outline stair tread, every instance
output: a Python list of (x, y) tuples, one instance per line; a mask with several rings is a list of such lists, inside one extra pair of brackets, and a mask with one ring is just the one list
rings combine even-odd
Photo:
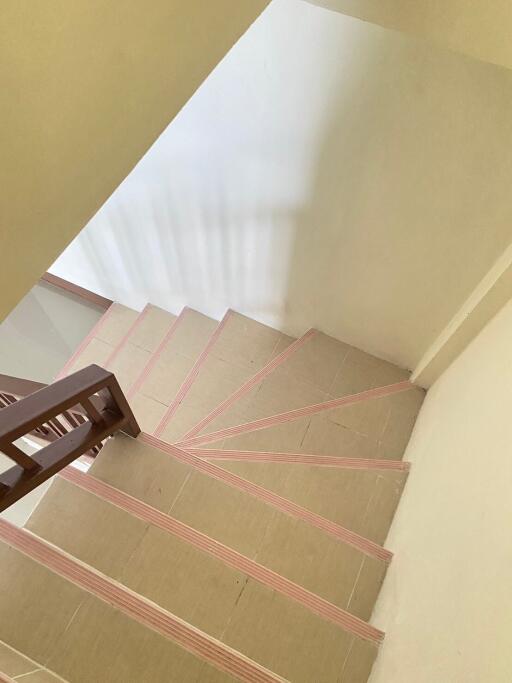
[[(250, 558), (255, 558), (262, 564), (346, 610), (351, 595), (359, 594), (358, 573), (365, 555), (359, 550), (332, 537), (323, 531), (274, 508), (263, 501), (233, 487), (192, 469), (157, 450), (126, 437), (117, 437), (110, 441), (97, 458), (90, 471), (91, 475), (155, 507)], [(367, 620), (386, 570), (385, 562), (368, 556), (368, 567), (376, 567), (374, 587), (370, 592), (366, 587), (367, 602), (356, 615)], [(55, 515), (48, 511), (47, 529), (51, 527)], [(44, 511), (44, 500), (34, 515)]]
[(213, 421), (202, 433), (207, 433), (294, 409), (363, 391), (408, 379), (409, 373), (398, 368), (387, 362), (365, 353), (327, 335), (317, 332), (312, 338), (284, 362), (282, 366), (245, 396), (235, 405)]
[[(25, 644), (28, 649), (43, 654), (51, 669), (73, 681), (100, 680), (131, 680), (137, 673), (151, 681), (199, 681), (206, 672), (202, 661), (169, 639), (154, 633), (147, 626), (99, 599), (93, 587), (90, 593), (52, 572), (44, 566), (2, 542), (0, 546), (0, 558), (10, 557), (8, 578), (10, 582), (10, 601), (19, 598), (27, 584), (26, 598), (34, 597), (33, 593), (44, 586), (46, 607), (51, 603), (55, 610), (48, 625), (54, 638), (36, 646), (30, 643), (32, 632), (29, 626), (33, 615), (28, 609), (0, 626), (3, 639), (9, 643)], [(313, 680), (338, 681), (346, 659), (355, 641), (354, 637), (290, 601), (284, 604), (259, 583), (249, 580), (244, 584), (220, 641), (277, 674), (299, 683)], [(176, 575), (169, 570), (168, 584), (186, 579), (186, 574)], [(310, 656), (311, 649), (303, 647), (305, 635), (308, 643), (312, 643), (315, 657)], [(67, 622), (67, 616), (73, 608), (73, 618)]]
[(220, 335), (210, 349), (198, 375), (191, 386), (186, 396), (160, 437), (172, 443), (180, 438), (220, 403), (234, 392), (248, 379), (268, 363), (276, 354), (281, 352), (293, 340), (274, 329), (252, 320), (232, 310), (228, 315)]

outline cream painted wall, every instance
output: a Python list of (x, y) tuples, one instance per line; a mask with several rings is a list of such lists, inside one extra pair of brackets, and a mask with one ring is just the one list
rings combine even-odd
[(295, 335), (312, 326), (412, 369), (512, 239), (510, 180), (512, 173), (512, 74), (507, 70), (474, 61), (414, 39), (298, 0), (274, 0), (205, 82), (119, 188), (52, 268), (54, 273), (138, 309), (148, 300), (177, 312), (185, 303), (218, 318), (229, 306)]
[(509, 0), (493, 0), (486, 2), (479, 0), (423, 0), (419, 2), (408, 0), (307, 0), (308, 2), (379, 24), (385, 27), (407, 32), (431, 40), (478, 59), (511, 68), (512, 64), (512, 42), (510, 38), (512, 30), (512, 5)]
[(0, 240), (2, 259), (0, 271), (0, 321), (5, 317), (109, 196), (221, 58), (267, 4), (269, 0), (166, 0), (110, 2), (103, 0), (49, 0), (41, 3), (30, 0), (3, 0), (0, 18), (0, 151)]
[(511, 484), (512, 480), (512, 423), (510, 415), (512, 402), (512, 300), (487, 326), (428, 392), (405, 457), (412, 462), (411, 472), (386, 545), (395, 552), (374, 615), (374, 622), (388, 633), (371, 677), (371, 683), (509, 683), (512, 679), (512, 537), (511, 530), (512, 508)]

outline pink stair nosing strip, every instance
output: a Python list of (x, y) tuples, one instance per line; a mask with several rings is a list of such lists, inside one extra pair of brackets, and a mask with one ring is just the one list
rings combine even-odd
[(60, 371), (55, 377), (54, 381), (61, 379), (67, 375), (70, 369), (88, 345), (105, 323), (111, 315), (116, 304), (114, 302), (106, 311), (93, 327), (88, 334), (82, 341)]
[(192, 367), (176, 395), (168, 407), (164, 415), (154, 431), (155, 436), (160, 436), (167, 425), (192, 386), (201, 368), (232, 314), (232, 310), (228, 310), (224, 317), (218, 324), (203, 350)]
[(189, 307), (184, 307), (176, 319), (171, 324), (168, 331), (155, 351), (152, 355), (140, 374), (126, 393), (126, 397), (129, 399), (133, 397), (139, 390), (152, 371), (159, 359), (163, 351), (174, 335), (178, 327), (185, 317), (190, 311)]
[(15, 681), (11, 678), (9, 677), (5, 674), (1, 672), (0, 673), (0, 683), (15, 683)]
[(0, 520), (0, 539), (13, 548), (140, 623), (173, 641), (186, 650), (246, 683), (287, 683), (283, 678), (205, 633), (147, 599), (134, 592), (23, 529), (16, 527), (5, 520)]
[(197, 457), (209, 460), (230, 461), (264, 462), (311, 465), (345, 469), (380, 470), (410, 471), (410, 462), (397, 460), (352, 458), (309, 454), (251, 451), (228, 450), (218, 449), (200, 449), (186, 448), (188, 452)]
[(131, 335), (139, 326), (143, 321), (147, 315), (151, 307), (148, 303), (144, 308), (139, 314), (119, 343), (115, 347), (104, 363), (104, 367), (108, 368), (112, 362), (117, 356), (127, 343)]
[(61, 477), (133, 515), (156, 526), (220, 560), (235, 569), (240, 571), (276, 591), (299, 603), (322, 617), (334, 623), (354, 635), (378, 644), (384, 639), (384, 633), (357, 617), (297, 584), (197, 530), (129, 495), (89, 475), (84, 474), (73, 468), (67, 468), (60, 473)]
[(374, 542), (338, 524), (300, 506), (292, 501), (280, 496), (265, 488), (251, 482), (175, 446), (143, 432), (138, 439), (193, 467), (197, 470), (247, 493), (269, 504), (291, 516), (301, 519), (322, 530), (339, 540), (352, 546), (369, 556), (390, 563), (393, 553)]
[(316, 330), (310, 329), (301, 337), (288, 346), (285, 350), (268, 363), (258, 372), (248, 380), (237, 390), (223, 401), (211, 412), (185, 434), (182, 440), (184, 442), (195, 436), (200, 432), (211, 422), (231, 406), (284, 362), (316, 334)]
[(328, 410), (357, 403), (369, 399), (383, 397), (411, 389), (413, 386), (408, 380), (397, 383), (375, 388), (355, 394), (350, 395), (286, 412), (269, 416), (261, 419), (198, 436), (185, 441), (180, 441), (176, 445), (181, 448), (187, 448), (232, 437), (237, 435), (251, 432), (288, 422)]

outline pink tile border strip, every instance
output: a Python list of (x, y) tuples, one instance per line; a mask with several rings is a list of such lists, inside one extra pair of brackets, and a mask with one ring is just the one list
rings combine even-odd
[(169, 405), (164, 415), (154, 431), (155, 436), (160, 436), (190, 389), (198, 375), (210, 352), (222, 332), (233, 312), (228, 310), (213, 332), (203, 350), (195, 362), (177, 393), (175, 397)]
[(231, 450), (215, 449), (192, 449), (185, 449), (193, 455), (200, 458), (209, 460), (230, 461), (264, 462), (311, 465), (347, 469), (378, 470), (386, 470), (409, 471), (410, 463), (406, 461), (398, 460), (351, 458), (310, 454)]
[(0, 673), (0, 683), (15, 683), (15, 681), (11, 678), (9, 677), (5, 674), (1, 672)]
[(201, 432), (205, 427), (248, 392), (283, 363), (316, 334), (316, 330), (310, 329), (301, 337), (288, 346), (284, 351), (268, 363), (258, 372), (244, 383), (241, 387), (223, 401), (211, 412), (185, 434), (182, 440), (183, 442), (187, 441)]
[(61, 379), (67, 375), (70, 369), (100, 329), (101, 329), (112, 313), (116, 304), (114, 302), (105, 312), (90, 331), (77, 348), (54, 379), (54, 381)]
[(137, 594), (53, 546), (24, 530), (16, 527), (5, 520), (0, 520), (0, 539), (10, 546), (120, 611), (136, 621), (170, 639), (188, 651), (212, 664), (219, 669), (247, 683), (286, 683), (284, 679), (196, 628), (147, 599)]
[(287, 499), (275, 493), (234, 474), (173, 445), (163, 441), (151, 435), (142, 432), (138, 439), (193, 467), (197, 470), (247, 493), (273, 506), (283, 512), (306, 522), (328, 533), (339, 540), (352, 546), (369, 556), (390, 563), (393, 553), (374, 542), (336, 523), (306, 509)]
[(242, 434), (263, 429), (335, 408), (350, 405), (370, 399), (382, 397), (390, 395), (411, 389), (413, 386), (408, 380), (397, 383), (375, 388), (369, 390), (297, 409), (238, 425), (195, 437), (175, 444), (183, 449), (216, 441)]
[(144, 308), (139, 314), (120, 341), (115, 347), (104, 363), (104, 367), (108, 368), (112, 362), (117, 356), (127, 343), (131, 334), (134, 332), (143, 321), (147, 315), (151, 307), (149, 303)]
[(84, 474), (73, 468), (67, 468), (59, 475), (66, 480), (111, 503), (131, 514), (185, 541), (276, 591), (299, 603), (317, 614), (341, 627), (352, 634), (375, 643), (380, 643), (384, 637), (383, 633), (366, 622), (273, 571), (176, 519), (117, 489), (91, 476)]
[(132, 398), (140, 389), (145, 381), (148, 377), (158, 361), (162, 353), (174, 335), (179, 325), (190, 310), (188, 307), (184, 307), (178, 316), (171, 324), (168, 331), (157, 348), (152, 355), (140, 374), (126, 393), (128, 399)]

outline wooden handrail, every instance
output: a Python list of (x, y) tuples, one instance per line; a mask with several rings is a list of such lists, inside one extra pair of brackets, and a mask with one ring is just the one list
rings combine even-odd
[[(57, 472), (119, 430), (135, 437), (140, 433), (140, 428), (114, 375), (96, 365), (92, 365), (7, 405), (0, 412), (0, 451), (17, 464), (0, 475), (0, 512), (11, 505)], [(30, 433), (47, 430), (48, 426), (53, 432), (52, 442), (30, 457), (23, 453), (13, 442)], [(70, 411), (81, 405), (81, 412), (72, 417)], [(62, 416), (67, 419), (65, 425)]]
[(0, 373), (0, 392), (5, 392), (20, 397), (26, 396), (48, 386), (48, 385), (38, 382), (3, 374)]

